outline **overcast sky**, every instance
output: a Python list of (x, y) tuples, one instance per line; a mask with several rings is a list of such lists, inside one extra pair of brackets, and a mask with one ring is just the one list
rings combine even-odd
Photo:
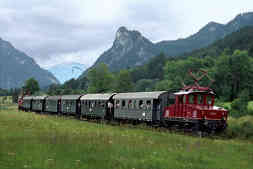
[(213, 21), (225, 24), (236, 16), (237, 14), (246, 12), (253, 11), (253, 0), (211, 0), (209, 1), (199, 0), (137, 0), (57, 0), (0, 0), (0, 37), (5, 40), (9, 41), (16, 47), (35, 59), (40, 66), (46, 68), (58, 64), (72, 62), (78, 62), (89, 66), (93, 64), (100, 54), (112, 46), (116, 31), (121, 26), (125, 26), (131, 30), (138, 30), (146, 37), (152, 41), (157, 42), (163, 40), (174, 40), (180, 38), (184, 38), (196, 32), (210, 21)]

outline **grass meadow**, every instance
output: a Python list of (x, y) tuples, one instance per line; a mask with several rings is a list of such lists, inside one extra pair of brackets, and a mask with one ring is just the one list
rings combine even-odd
[(85, 121), (81, 121), (67, 117), (60, 117), (49, 115), (41, 115), (30, 112), (17, 112), (17, 105), (5, 106), (1, 105), (0, 114), (0, 169), (77, 169), (81, 168), (94, 169), (191, 169), (248, 169), (253, 168), (253, 142), (251, 138), (232, 136), (228, 139), (223, 137), (213, 138), (202, 138), (184, 135), (179, 133), (161, 132), (145, 129), (121, 126), (115, 126), (103, 124), (98, 124)]

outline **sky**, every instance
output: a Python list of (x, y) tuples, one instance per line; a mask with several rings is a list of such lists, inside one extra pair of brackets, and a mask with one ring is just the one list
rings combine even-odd
[(209, 22), (214, 21), (220, 23), (225, 24), (234, 18), (238, 14), (246, 12), (253, 12), (253, 0), (214, 0), (210, 1), (196, 0), (192, 1), (188, 0), (93, 0), (31, 0), (0, 0), (0, 38), (9, 41), (18, 49), (24, 52), (31, 57), (42, 67), (47, 69), (58, 64), (65, 64), (73, 62), (81, 63), (87, 66), (91, 66), (102, 53), (111, 47), (114, 40), (117, 29), (121, 26), (125, 26), (130, 30), (138, 30), (144, 36), (154, 42), (158, 42), (162, 40), (175, 40), (181, 38), (185, 38), (195, 33)]

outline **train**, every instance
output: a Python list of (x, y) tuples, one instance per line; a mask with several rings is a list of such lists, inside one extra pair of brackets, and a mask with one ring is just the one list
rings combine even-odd
[(186, 128), (195, 131), (204, 131), (208, 133), (212, 133), (222, 131), (227, 128), (227, 122), (229, 111), (223, 108), (215, 106), (215, 101), (216, 93), (209, 87), (201, 87), (196, 83), (191, 86), (185, 86), (181, 89), (177, 91), (172, 90), (168, 91), (139, 92), (117, 93), (104, 93), (84, 94), (72, 95), (50, 96), (24, 96), (20, 97), (18, 106), (19, 110), (28, 111), (32, 111), (42, 113), (49, 113), (61, 115), (72, 115), (82, 119), (98, 119), (110, 121), (125, 121), (135, 123), (146, 123), (150, 125), (160, 126), (168, 128), (171, 126), (178, 126), (181, 128)]

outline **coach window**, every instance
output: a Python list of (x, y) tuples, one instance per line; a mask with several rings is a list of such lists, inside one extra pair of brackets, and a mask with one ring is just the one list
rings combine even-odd
[(130, 109), (134, 106), (131, 105), (133, 104), (132, 100), (128, 100), (128, 109)]
[(151, 109), (151, 100), (147, 100), (146, 103), (148, 111), (149, 110)]
[(91, 107), (94, 108), (95, 106), (95, 101), (92, 101), (91, 103)]
[(125, 100), (122, 100), (121, 108), (123, 108), (121, 109), (125, 108), (126, 104)]
[(136, 100), (133, 100), (133, 104), (132, 105), (133, 107), (131, 108), (136, 109)]
[(143, 109), (144, 103), (143, 105), (143, 100), (140, 100), (139, 103), (139, 109)]
[(117, 99), (115, 104), (117, 109), (118, 108), (120, 107), (120, 101), (118, 100)]

